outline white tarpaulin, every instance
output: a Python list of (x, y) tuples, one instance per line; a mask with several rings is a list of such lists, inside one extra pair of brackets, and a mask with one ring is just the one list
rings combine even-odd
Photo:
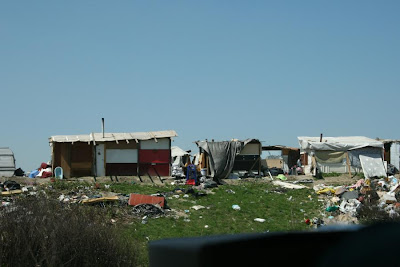
[(365, 178), (378, 177), (385, 177), (387, 176), (384, 165), (382, 159), (382, 158), (375, 154), (371, 154), (367, 155), (359, 155), (359, 157), (363, 171)]
[(191, 154), (187, 152), (177, 146), (171, 146), (171, 156), (174, 157), (180, 156), (181, 157), (186, 155), (190, 155)]
[(321, 142), (319, 137), (298, 137), (299, 142), (301, 149), (307, 151), (314, 150), (337, 151), (345, 151), (363, 148), (366, 147), (373, 147), (382, 148), (384, 147), (383, 142), (372, 139), (367, 137), (359, 136), (351, 136), (347, 137), (323, 137)]
[(177, 146), (172, 146), (171, 149), (171, 156), (173, 161), (173, 165), (177, 166), (182, 167), (184, 166), (186, 162), (184, 162), (184, 157), (190, 157), (190, 153), (187, 152)]

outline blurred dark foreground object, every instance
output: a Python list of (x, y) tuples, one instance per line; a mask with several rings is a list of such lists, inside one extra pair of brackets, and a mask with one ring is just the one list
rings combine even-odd
[[(400, 266), (400, 260), (395, 257), (398, 247), (398, 241), (400, 237), (400, 223), (382, 223), (369, 226), (354, 225), (332, 226), (327, 226), (313, 230), (301, 232), (285, 232), (212, 236), (175, 239), (168, 239), (149, 242), (149, 258), (151, 267), (168, 266), (258, 266), (282, 266), (363, 266)], [(391, 255), (384, 258), (383, 255)]]

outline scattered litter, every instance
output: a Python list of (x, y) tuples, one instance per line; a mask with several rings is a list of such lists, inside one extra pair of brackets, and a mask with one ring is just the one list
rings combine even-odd
[(359, 196), (359, 192), (358, 190), (354, 190), (352, 191), (348, 191), (343, 193), (342, 198), (343, 199), (357, 199)]
[(207, 225), (203, 226), (206, 228), (209, 228), (209, 226)]
[(313, 183), (315, 182), (311, 179), (300, 179), (302, 180), (298, 180), (293, 182), (294, 184), (301, 183)]
[(292, 200), (292, 196), (291, 195), (288, 199), (288, 201), (291, 201)]
[(339, 209), (339, 207), (337, 206), (330, 206), (326, 208), (326, 211), (329, 212), (333, 212)]
[(158, 217), (164, 215), (164, 212), (159, 205), (147, 204), (138, 204), (132, 208), (132, 213), (137, 216), (140, 217), (144, 216), (149, 217)]
[(185, 198), (189, 198), (189, 196), (190, 195), (186, 194), (182, 196)]
[(206, 207), (199, 205), (194, 205), (196, 206), (192, 206), (191, 208), (197, 210), (203, 209)]
[(362, 204), (356, 199), (350, 199), (348, 200), (343, 200), (339, 208), (341, 212), (350, 214), (351, 216), (356, 217)]
[(325, 188), (317, 191), (316, 193), (319, 194), (328, 194), (328, 195), (336, 193), (335, 192), (335, 190), (333, 188), (329, 187)]
[(334, 193), (336, 196), (337, 194), (337, 196), (342, 194), (347, 191), (346, 187), (342, 187), (344, 186), (337, 188)]
[(340, 202), (340, 198), (335, 196), (336, 197), (332, 197), (331, 200), (332, 203), (336, 203)]
[(232, 189), (229, 189), (225, 190), (226, 192), (231, 194), (235, 194), (235, 191), (231, 190)]
[(282, 174), (278, 174), (277, 177), (279, 179), (283, 181), (286, 181), (287, 179), (287, 177)]
[(238, 205), (232, 205), (232, 208), (235, 210), (240, 210), (240, 206)]
[(275, 185), (281, 186), (285, 188), (292, 189), (299, 189), (308, 188), (305, 186), (301, 185), (297, 185), (285, 182), (277, 181), (276, 180), (271, 182)]
[(259, 222), (265, 222), (265, 219), (259, 218), (255, 218), (254, 221)]

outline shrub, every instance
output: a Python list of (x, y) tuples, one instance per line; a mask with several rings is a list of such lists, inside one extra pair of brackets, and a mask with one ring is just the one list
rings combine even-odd
[(102, 210), (98, 208), (78, 205), (64, 205), (59, 202), (43, 198), (32, 197), (18, 200), (0, 211), (0, 266), (135, 266), (137, 261), (137, 253), (136, 244), (122, 237), (111, 223), (105, 221)]

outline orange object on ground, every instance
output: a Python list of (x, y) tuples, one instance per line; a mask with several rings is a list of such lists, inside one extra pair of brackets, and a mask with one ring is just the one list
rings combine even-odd
[(138, 194), (131, 193), (129, 199), (128, 203), (129, 205), (134, 206), (140, 204), (159, 204), (164, 209), (165, 199), (164, 197), (153, 196)]

